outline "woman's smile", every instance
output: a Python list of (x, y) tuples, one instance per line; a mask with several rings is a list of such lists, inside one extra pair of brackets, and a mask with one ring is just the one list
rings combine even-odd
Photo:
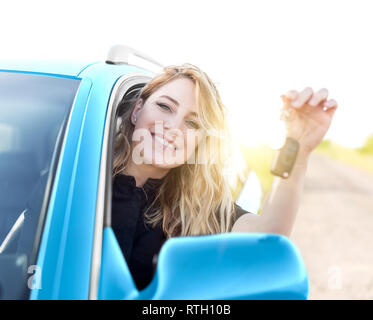
[(172, 151), (175, 151), (177, 149), (175, 145), (174, 144), (167, 141), (167, 140), (160, 136), (152, 133), (152, 137), (154, 141), (160, 144), (163, 148), (164, 149), (168, 149)]

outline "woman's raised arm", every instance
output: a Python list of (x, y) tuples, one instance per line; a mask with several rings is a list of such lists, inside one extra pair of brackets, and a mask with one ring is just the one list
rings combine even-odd
[(238, 219), (233, 226), (232, 232), (255, 232), (276, 233), (285, 235), (290, 237), (298, 209), (304, 182), (304, 177), (306, 172), (309, 155), (317, 146), (322, 140), (329, 128), (337, 106), (336, 100), (328, 100), (328, 90), (322, 89), (315, 93), (311, 88), (306, 88), (301, 93), (294, 90), (289, 92), (282, 97), (284, 104), (284, 108), (287, 112), (288, 116), (286, 120), (287, 126), (287, 136), (297, 140), (300, 145), (296, 160), (290, 177), (286, 179), (275, 177), (268, 197), (263, 207), (262, 213), (258, 216), (245, 214)]

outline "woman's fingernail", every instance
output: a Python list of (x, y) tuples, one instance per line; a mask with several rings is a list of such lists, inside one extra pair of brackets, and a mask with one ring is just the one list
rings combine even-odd
[(292, 92), (290, 92), (289, 94), (288, 92), (288, 97), (293, 100), (296, 99), (296, 94)]
[(300, 104), (299, 100), (296, 100), (292, 102), (292, 105), (295, 107), (299, 107), (300, 105)]

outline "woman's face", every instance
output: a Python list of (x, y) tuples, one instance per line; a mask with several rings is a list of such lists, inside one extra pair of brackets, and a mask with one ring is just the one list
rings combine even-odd
[(187, 78), (178, 78), (164, 85), (157, 90), (147, 99), (145, 103), (140, 99), (138, 100), (131, 116), (131, 121), (135, 125), (135, 129), (132, 139), (133, 148), (132, 159), (136, 164), (150, 164), (156, 167), (170, 169), (181, 165), (187, 161), (190, 163), (192, 154), (193, 154), (202, 136), (200, 126), (198, 119), (198, 109), (194, 82)]

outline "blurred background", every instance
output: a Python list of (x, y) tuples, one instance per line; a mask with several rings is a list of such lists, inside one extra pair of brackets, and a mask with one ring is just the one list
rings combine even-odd
[(373, 6), (370, 1), (288, 1), (209, 1), (165, 1), (69, 1), (60, 2), (35, 0), (31, 1), (2, 1), (0, 59), (22, 59), (104, 61), (108, 50), (113, 44), (126, 44), (146, 53), (165, 65), (189, 62), (201, 67), (214, 81), (227, 108), (237, 152), (237, 167), (244, 181), (249, 172), (255, 172), (262, 186), (261, 204), (266, 198), (273, 182), (269, 170), (275, 148), (280, 147), (284, 137), (284, 127), (278, 119), (281, 106), (280, 95), (291, 89), (300, 90), (309, 85), (315, 89), (328, 88), (331, 97), (338, 101), (339, 107), (331, 127), (324, 141), (312, 155), (308, 168), (302, 201), (292, 236), (305, 261), (310, 280), (310, 299), (373, 299), (373, 251), (371, 247), (373, 224), (373, 104), (371, 99), (373, 91), (373, 48), (371, 35)]

